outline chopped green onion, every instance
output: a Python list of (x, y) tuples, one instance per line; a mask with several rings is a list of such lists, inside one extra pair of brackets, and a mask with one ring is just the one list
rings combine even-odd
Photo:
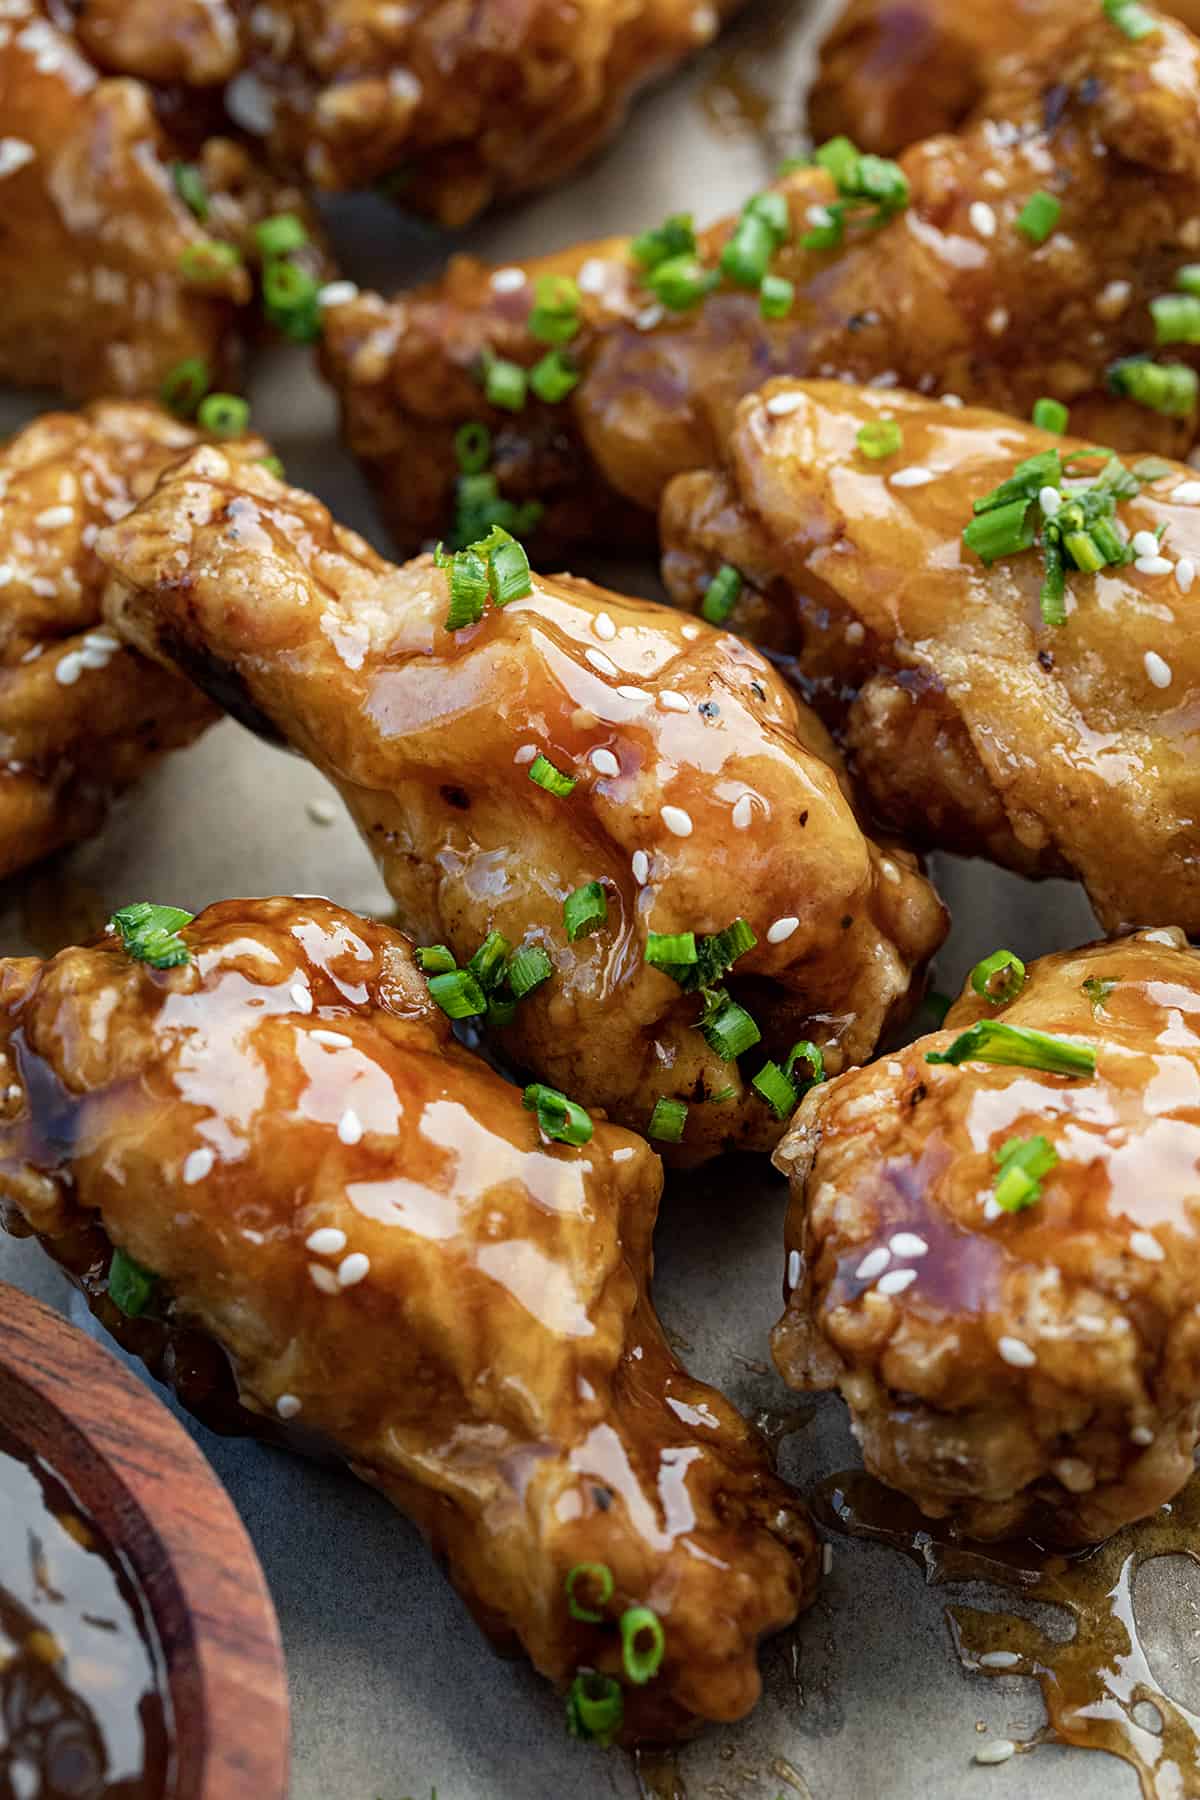
[(660, 1097), (656, 1101), (648, 1126), (648, 1134), (650, 1138), (677, 1144), (682, 1140), (688, 1112), (687, 1104), (678, 1100)]
[(716, 271), (706, 269), (694, 255), (685, 254), (673, 257), (658, 263), (648, 271), (644, 279), (663, 305), (672, 311), (685, 311), (697, 306), (717, 284), (720, 279)]
[(1116, 980), (1099, 978), (1090, 978), (1082, 984), (1082, 990), (1091, 1004), (1094, 1018), (1104, 1010), (1110, 995), (1117, 985)]
[(963, 541), (988, 567), (995, 560), (1031, 547), (1035, 540), (1035, 528), (1029, 519), (1031, 503), (1028, 499), (1019, 499), (979, 514), (963, 531)]
[(743, 214), (758, 217), (769, 229), (777, 246), (783, 245), (790, 234), (791, 227), (790, 214), (786, 196), (774, 190), (763, 190), (752, 196), (743, 206)]
[(791, 1079), (796, 1061), (803, 1060), (808, 1061), (811, 1071), (811, 1076), (804, 1084), (805, 1089), (823, 1083), (826, 1078), (823, 1054), (819, 1046), (809, 1040), (802, 1040), (793, 1045), (784, 1063), (784, 1071)]
[(178, 932), (191, 921), (194, 915), (182, 909), (143, 901), (130, 904), (115, 911), (108, 925), (119, 934), (124, 949), (131, 958), (161, 969), (182, 966), (190, 961), (190, 950)]
[(240, 397), (224, 393), (210, 393), (201, 401), (197, 414), (197, 422), (202, 429), (219, 438), (232, 438), (243, 434), (249, 428), (250, 408), (247, 402)]
[(1200, 343), (1200, 297), (1185, 293), (1174, 293), (1160, 296), (1150, 301), (1150, 309), (1155, 324), (1157, 344), (1164, 345), (1175, 343), (1194, 344)]
[(716, 1093), (707, 1096), (708, 1102), (712, 1104), (723, 1103), (736, 1097), (737, 1089), (733, 1084), (726, 1086)]
[(829, 140), (814, 151), (813, 161), (826, 170), (840, 189), (853, 183), (859, 159), (857, 148), (847, 136), (839, 135)]
[(723, 564), (709, 582), (701, 603), (701, 615), (708, 623), (719, 626), (725, 623), (737, 602), (743, 583), (739, 571), (731, 565)]
[(507, 971), (508, 984), (515, 999), (521, 1000), (552, 976), (553, 966), (547, 953), (539, 945), (522, 945), (510, 958)]
[(801, 239), (803, 246), (810, 249), (835, 248), (842, 242), (847, 220), (861, 220), (869, 230), (877, 228), (908, 205), (910, 193), (907, 177), (896, 162), (869, 154), (860, 154), (849, 138), (837, 137), (818, 148), (813, 159), (832, 176), (841, 199), (823, 209), (826, 219)]
[(1105, 566), (1108, 560), (1093, 536), (1087, 531), (1080, 530), (1064, 533), (1062, 540), (1064, 549), (1071, 557), (1076, 567), (1083, 572), (1095, 573)]
[(761, 1040), (761, 1034), (752, 1017), (723, 990), (718, 990), (707, 996), (706, 1008), (697, 1024), (710, 1048), (724, 1060), (730, 1062)]
[(747, 287), (758, 287), (767, 273), (770, 258), (776, 246), (775, 235), (765, 220), (755, 214), (743, 212), (732, 234), (721, 252), (720, 265), (723, 274), (739, 285)]
[(487, 998), (475, 978), (464, 969), (434, 974), (428, 981), (429, 995), (447, 1016), (453, 1019), (481, 1016), (487, 1011)]
[(1041, 1181), (1059, 1162), (1058, 1155), (1045, 1137), (1039, 1135), (1026, 1139), (1011, 1137), (994, 1154), (994, 1161), (999, 1171), (994, 1192), (995, 1203), (1005, 1212), (1017, 1212), (1035, 1203), (1041, 1196)]
[(450, 603), (444, 629), (455, 631), (479, 621), (482, 617), (490, 590), (487, 564), (473, 546), (455, 554), (450, 563), (449, 589)]
[(683, 965), (694, 965), (699, 961), (695, 935), (692, 931), (674, 934), (665, 934), (648, 931), (644, 960), (652, 965), (672, 974)]
[(186, 281), (199, 285), (209, 285), (220, 282), (231, 269), (239, 265), (241, 257), (236, 247), (223, 241), (214, 239), (200, 239), (185, 246), (178, 263), (179, 272)]
[(1015, 220), (1016, 228), (1035, 243), (1039, 245), (1045, 242), (1057, 226), (1062, 210), (1062, 204), (1056, 197), (1044, 190), (1039, 190), (1031, 196)]
[(321, 332), (319, 286), (315, 278), (300, 266), (283, 258), (269, 260), (263, 267), (261, 281), (264, 312), (270, 323), (291, 341), (303, 343), (316, 341)]
[(1141, 459), (1132, 465), (1131, 474), (1141, 482), (1152, 482), (1174, 474), (1176, 466), (1164, 458), (1150, 456)]
[(823, 251), (837, 248), (843, 243), (845, 232), (845, 207), (840, 203), (812, 207), (810, 216), (813, 221), (809, 230), (802, 235), (800, 242), (803, 249), (811, 251)]
[(975, 965), (970, 976), (971, 986), (978, 995), (993, 1005), (1004, 1006), (1015, 1000), (1025, 985), (1026, 967), (1022, 960), (1009, 950), (999, 949)]
[(1200, 264), (1182, 265), (1177, 271), (1175, 277), (1175, 284), (1176, 288), (1186, 293), (1194, 295), (1200, 295)]
[(798, 1098), (796, 1089), (781, 1067), (773, 1061), (768, 1061), (752, 1078), (751, 1085), (769, 1105), (777, 1118), (786, 1119), (794, 1111)]
[(528, 377), (527, 371), (520, 365), (509, 360), (493, 357), (487, 361), (484, 374), (484, 392), (489, 403), (504, 410), (519, 412), (525, 404), (527, 395)]
[(494, 1028), (503, 1028), (511, 1023), (516, 1013), (516, 1000), (508, 995), (493, 993), (488, 995), (486, 1018), (488, 1025)]
[(529, 561), (522, 545), (500, 526), (494, 526), (489, 536), (480, 546), (489, 545), (488, 562), (491, 593), (496, 605), (501, 607), (532, 592), (532, 581)]
[(528, 378), (529, 386), (536, 397), (549, 404), (557, 404), (577, 386), (581, 378), (580, 371), (562, 351), (556, 348), (551, 350), (537, 362), (529, 372)]
[(301, 220), (294, 214), (288, 213), (273, 216), (264, 220), (256, 227), (255, 236), (258, 248), (263, 258), (282, 257), (306, 245), (309, 241), (309, 235)]
[(556, 275), (538, 276), (535, 285), (535, 303), (528, 320), (528, 330), (535, 339), (553, 345), (564, 344), (577, 334), (581, 326), (579, 311), (581, 298), (579, 288), (571, 277)]
[(525, 1088), (523, 1098), (524, 1108), (536, 1112), (540, 1129), (547, 1138), (577, 1147), (589, 1141), (593, 1134), (593, 1123), (586, 1111), (557, 1090), (541, 1084), (531, 1084)]
[(1063, 476), (1061, 457), (1057, 448), (1037, 454), (1019, 463), (1011, 476), (985, 496), (973, 502), (973, 511), (976, 516), (1001, 509), (1018, 500), (1029, 501), (1035, 499), (1044, 487), (1061, 488)]
[(1033, 1068), (1057, 1074), (1090, 1078), (1095, 1075), (1096, 1057), (1093, 1046), (1079, 1045), (1062, 1038), (1026, 1028), (1010, 1026), (995, 1020), (981, 1020), (960, 1034), (945, 1052), (928, 1052), (926, 1062), (956, 1065), (971, 1061)]
[(661, 227), (641, 233), (630, 244), (631, 255), (643, 268), (651, 269), (668, 260), (681, 256), (694, 254), (697, 246), (691, 214), (679, 214), (669, 217)]
[[(622, 1615), (620, 1622), (623, 1662), (626, 1675), (630, 1682), (636, 1685), (644, 1685), (657, 1674), (662, 1662), (665, 1649), (665, 1636), (661, 1622), (656, 1613), (646, 1606), (629, 1607)], [(649, 1645), (640, 1645), (639, 1641), (648, 1637)]]
[(768, 273), (762, 279), (759, 290), (761, 316), (766, 319), (777, 319), (789, 316), (795, 300), (795, 284), (787, 278)]
[(865, 154), (859, 157), (855, 191), (855, 195), (874, 202), (884, 217), (905, 209), (909, 200), (909, 185), (903, 171), (898, 163), (872, 154)]
[(152, 1297), (159, 1277), (138, 1263), (119, 1247), (113, 1251), (108, 1273), (108, 1295), (122, 1313), (130, 1317), (138, 1317), (144, 1313)]
[(623, 1692), (619, 1683), (611, 1677), (592, 1671), (581, 1671), (574, 1677), (566, 1697), (567, 1727), (572, 1737), (606, 1747), (612, 1744), (622, 1727), (624, 1709)]
[(1060, 537), (1056, 534), (1047, 534), (1044, 541), (1044, 577), (1039, 596), (1040, 609), (1043, 622), (1049, 626), (1060, 626), (1067, 621), (1065, 568)]
[(1064, 404), (1054, 398), (1044, 397), (1036, 400), (1032, 414), (1032, 422), (1037, 428), (1062, 435), (1067, 432), (1069, 425), (1069, 410)]
[(210, 373), (208, 363), (202, 357), (191, 357), (181, 361), (168, 372), (160, 389), (160, 398), (165, 408), (180, 418), (192, 417), (209, 387)]
[(203, 176), (196, 165), (178, 160), (171, 162), (171, 176), (176, 193), (197, 219), (202, 221), (207, 218), (209, 209), (208, 196)]
[(573, 790), (577, 779), (562, 772), (547, 758), (540, 753), (529, 766), (528, 775), (530, 780), (557, 797), (567, 797)]
[(565, 1580), (568, 1609), (571, 1618), (581, 1622), (602, 1623), (602, 1613), (583, 1606), (575, 1597), (576, 1584), (583, 1579), (589, 1587), (596, 1590), (596, 1604), (601, 1607), (606, 1605), (614, 1590), (614, 1579), (610, 1568), (604, 1563), (582, 1563), (574, 1566), (568, 1573)]
[(607, 899), (605, 889), (599, 881), (594, 880), (577, 888), (565, 899), (563, 907), (564, 921), (568, 942), (574, 942), (598, 929), (607, 920)]
[(286, 479), (285, 467), (281, 459), (275, 455), (271, 455), (258, 459), (259, 464), (278, 480), (282, 481)]
[(418, 947), (414, 952), (415, 960), (419, 969), (427, 975), (452, 972), (456, 967), (456, 959), (447, 946), (438, 945)]
[(902, 447), (903, 439), (902, 428), (896, 420), (890, 417), (869, 421), (859, 428), (856, 438), (857, 447), (862, 454), (871, 460), (881, 460), (892, 456)]
[(479, 421), (471, 421), (460, 426), (454, 435), (454, 447), (459, 470), (465, 474), (475, 474), (487, 469), (491, 456), (491, 435), (486, 425)]
[(1137, 41), (1158, 31), (1158, 23), (1137, 0), (1103, 0), (1103, 9), (1106, 17), (1132, 41)]
[(499, 985), (504, 976), (506, 963), (512, 946), (500, 931), (493, 929), (488, 932), (483, 941), (468, 961), (467, 968), (470, 974), (474, 976), (485, 993), (490, 993)]
[(1165, 416), (1184, 417), (1194, 409), (1200, 384), (1196, 371), (1188, 365), (1175, 363), (1162, 364), (1135, 357), (1117, 361), (1108, 370), (1108, 384), (1111, 390)]

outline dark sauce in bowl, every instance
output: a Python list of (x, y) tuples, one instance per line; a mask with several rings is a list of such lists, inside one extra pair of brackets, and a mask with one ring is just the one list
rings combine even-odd
[(166, 1800), (173, 1789), (172, 1719), (163, 1658), (145, 1597), (122, 1554), (106, 1542), (65, 1485), (0, 1426), (0, 1800)]

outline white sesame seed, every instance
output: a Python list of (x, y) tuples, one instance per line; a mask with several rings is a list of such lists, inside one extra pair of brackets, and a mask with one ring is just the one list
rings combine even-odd
[(517, 267), (510, 266), (494, 270), (490, 278), (490, 285), (495, 292), (502, 293), (515, 292), (526, 285), (527, 278), (525, 272)]
[(611, 1152), (610, 1160), (615, 1164), (623, 1163), (633, 1158), (635, 1152), (633, 1148), (629, 1146), (623, 1146)]
[(1001, 1336), (997, 1346), (1000, 1357), (1011, 1366), (1025, 1368), (1034, 1366), (1037, 1360), (1036, 1353), (1021, 1340), (1011, 1336)]
[(100, 629), (85, 634), (82, 640), (83, 646), (88, 649), (101, 650), (111, 653), (120, 648), (120, 641), (114, 634), (104, 629)]
[(597, 637), (608, 642), (615, 639), (617, 632), (615, 623), (607, 612), (602, 611), (595, 616), (592, 622), (592, 627)]
[(1040, 490), (1038, 498), (1040, 508), (1046, 517), (1054, 517), (1060, 509), (1062, 504), (1062, 496), (1057, 488), (1046, 486)]
[(620, 697), (633, 701), (650, 701), (653, 696), (646, 690), (634, 685), (622, 684), (617, 687), (616, 692)]
[(363, 1135), (363, 1126), (359, 1117), (353, 1108), (347, 1107), (340, 1118), (338, 1126), (338, 1136), (342, 1143), (348, 1146), (352, 1146), (358, 1143)]
[(301, 1410), (302, 1403), (299, 1398), (294, 1395), (285, 1393), (279, 1396), (276, 1402), (276, 1411), (279, 1417), (285, 1420), (295, 1417)]
[(183, 1164), (182, 1177), (184, 1184), (191, 1185), (203, 1180), (212, 1170), (215, 1160), (214, 1152), (208, 1147), (200, 1147), (189, 1153)]
[(855, 1280), (872, 1281), (886, 1269), (891, 1259), (890, 1250), (885, 1246), (880, 1245), (868, 1252), (863, 1258), (855, 1271)]
[(865, 628), (859, 620), (853, 620), (846, 626), (844, 635), (847, 643), (853, 645), (857, 645), (863, 642), (865, 638)]
[(1130, 1430), (1130, 1441), (1139, 1446), (1144, 1447), (1154, 1442), (1154, 1432), (1147, 1426), (1136, 1426)]
[(999, 1650), (984, 1653), (978, 1658), (979, 1666), (984, 1668), (1009, 1669), (1019, 1666), (1021, 1658), (1018, 1654), (1010, 1651)]
[(1157, 1262), (1165, 1260), (1165, 1251), (1158, 1239), (1148, 1232), (1139, 1230), (1132, 1233), (1129, 1239), (1129, 1246), (1134, 1255), (1144, 1260)]
[(58, 683), (65, 686), (73, 685), (79, 680), (84, 668), (81, 652), (69, 652), (56, 663), (55, 676)]
[(683, 838), (690, 836), (693, 830), (692, 819), (686, 810), (672, 805), (665, 805), (660, 808), (660, 816), (665, 826), (673, 835)]
[(1143, 557), (1154, 557), (1158, 554), (1159, 541), (1154, 533), (1146, 530), (1140, 530), (1132, 537), (1132, 548), (1136, 556)]
[(685, 697), (672, 690), (661, 690), (657, 696), (658, 704), (662, 709), (686, 714), (690, 709), (690, 704)]
[(6, 587), (13, 580), (15, 571), (11, 564), (0, 564), (0, 588)]
[(1141, 555), (1136, 558), (1134, 566), (1139, 572), (1149, 575), (1155, 575), (1169, 573), (1172, 568), (1171, 561), (1159, 555)]
[(647, 882), (649, 875), (649, 860), (646, 852), (640, 849), (633, 854), (632, 861), (632, 871), (635, 879), (641, 886)]
[(609, 750), (599, 746), (590, 753), (590, 762), (599, 775), (609, 777), (617, 777), (620, 772), (620, 765), (616, 756)]
[(340, 1228), (328, 1226), (315, 1229), (305, 1241), (305, 1247), (315, 1255), (328, 1256), (338, 1255), (345, 1249), (347, 1241), (346, 1233)]
[(351, 1047), (352, 1039), (344, 1034), (323, 1028), (317, 1028), (312, 1031), (310, 1035), (313, 1040), (328, 1047)]
[(1200, 482), (1185, 480), (1177, 485), (1166, 498), (1173, 504), (1194, 504), (1200, 501)]
[(890, 859), (884, 857), (880, 859), (879, 867), (884, 879), (894, 884), (899, 884), (901, 880), (900, 872), (896, 866)]
[(986, 1222), (994, 1222), (1005, 1214), (1003, 1210), (993, 1196), (989, 1195), (986, 1199), (984, 1205), (984, 1218)]
[(1007, 1761), (1015, 1754), (1016, 1746), (1012, 1739), (996, 1738), (987, 1741), (974, 1752), (973, 1760), (976, 1764), (987, 1765), (999, 1764)]
[(940, 395), (940, 400), (943, 405), (954, 408), (962, 408), (965, 404), (963, 397), (954, 392), (947, 392)]
[(515, 765), (525, 765), (535, 760), (538, 753), (536, 745), (532, 744), (525, 744), (518, 747), (514, 754), (513, 761)]
[(587, 662), (597, 671), (607, 676), (616, 676), (619, 672), (615, 663), (604, 652), (589, 647), (585, 653)]
[(309, 817), (313, 822), (321, 826), (331, 825), (337, 817), (336, 809), (329, 801), (322, 798), (313, 798), (306, 803), (306, 810)]
[(325, 284), (318, 292), (317, 301), (322, 310), (334, 308), (351, 302), (358, 297), (359, 291), (358, 285), (349, 280), (339, 280)]
[(1155, 688), (1164, 689), (1170, 686), (1172, 679), (1172, 668), (1156, 651), (1146, 651), (1143, 660), (1147, 676)]
[(770, 416), (781, 417), (796, 411), (804, 404), (804, 394), (792, 392), (783, 392), (772, 395), (766, 402), (766, 411)]
[(1, 137), (0, 142), (0, 178), (10, 175), (34, 158), (35, 153), (31, 145), (21, 139), (14, 137)]
[(893, 1254), (899, 1257), (918, 1258), (927, 1254), (929, 1247), (926, 1241), (918, 1234), (907, 1232), (897, 1232), (888, 1242)]
[(937, 478), (935, 472), (920, 466), (911, 466), (894, 472), (889, 478), (891, 486), (898, 488), (915, 488), (929, 484)]
[(74, 509), (69, 506), (58, 505), (47, 508), (35, 515), (34, 524), (42, 529), (49, 530), (59, 529), (70, 524), (74, 517)]
[(990, 238), (995, 235), (997, 227), (996, 215), (992, 207), (986, 203), (978, 200), (970, 205), (968, 215), (971, 226), (980, 236)]
[(833, 1546), (827, 1542), (822, 1545), (822, 1570), (823, 1574), (828, 1575), (832, 1569), (834, 1557)]
[(607, 283), (607, 266), (603, 260), (590, 256), (580, 268), (576, 276), (576, 285), (582, 293), (601, 294)]
[(107, 667), (114, 653), (115, 646), (109, 646), (102, 649), (85, 645), (78, 653), (82, 666), (86, 670), (99, 670)]
[(890, 1271), (878, 1279), (877, 1288), (878, 1293), (890, 1296), (900, 1294), (917, 1280), (917, 1271), (911, 1268)]
[(289, 990), (289, 996), (295, 1009), (306, 1014), (310, 1013), (313, 1009), (313, 1000), (310, 990), (301, 983), (297, 982), (292, 985)]
[(1109, 321), (1119, 318), (1126, 309), (1132, 294), (1132, 284), (1125, 280), (1113, 280), (1106, 284), (1094, 301), (1095, 310), (1099, 316)]
[(1185, 594), (1191, 591), (1196, 571), (1194, 560), (1189, 557), (1181, 557), (1175, 566), (1175, 576), (1177, 585), (1180, 591)]
[(637, 328), (642, 331), (649, 331), (655, 329), (665, 315), (665, 309), (662, 304), (655, 302), (640, 309), (634, 316), (634, 322)]
[(308, 1271), (312, 1282), (319, 1290), (327, 1294), (335, 1294), (338, 1290), (338, 1283), (336, 1275), (330, 1269), (318, 1264), (309, 1264)]
[(1010, 322), (1010, 315), (1006, 308), (999, 306), (990, 312), (985, 323), (990, 334), (998, 337), (1006, 331)]
[(702, 635), (702, 627), (694, 621), (688, 621), (681, 626), (681, 636), (688, 641), (693, 641)]
[(766, 933), (767, 941), (772, 944), (779, 944), (791, 937), (798, 928), (799, 922), (798, 917), (789, 915), (778, 918), (771, 924)]
[(368, 1256), (361, 1252), (353, 1252), (344, 1258), (338, 1266), (337, 1275), (337, 1284), (343, 1288), (356, 1285), (365, 1279), (370, 1269), (370, 1261)]
[(789, 1252), (787, 1260), (786, 1277), (788, 1287), (794, 1289), (800, 1280), (802, 1263), (799, 1252), (793, 1249)]
[(737, 830), (745, 830), (751, 825), (753, 817), (753, 803), (750, 795), (744, 794), (739, 797), (732, 810), (732, 823)]

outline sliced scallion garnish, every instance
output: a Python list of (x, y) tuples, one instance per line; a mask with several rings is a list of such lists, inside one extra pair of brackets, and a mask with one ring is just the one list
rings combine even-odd
[(569, 1687), (566, 1698), (567, 1728), (572, 1737), (606, 1747), (612, 1744), (622, 1727), (624, 1708), (622, 1687), (613, 1677), (589, 1670), (578, 1672)]
[(970, 976), (971, 986), (977, 994), (995, 1006), (1006, 1006), (1018, 996), (1025, 984), (1026, 970), (1024, 962), (1011, 951), (999, 949), (975, 965)]
[(182, 966), (190, 961), (190, 951), (179, 933), (181, 928), (191, 922), (195, 915), (182, 909), (143, 901), (130, 904), (114, 912), (108, 925), (119, 934), (124, 949), (131, 958), (161, 969)]
[(171, 163), (172, 180), (176, 193), (196, 218), (202, 221), (207, 218), (209, 209), (208, 193), (200, 169), (194, 164), (176, 160)]
[(430, 975), (451, 972), (456, 968), (456, 959), (446, 945), (419, 946), (413, 954), (418, 967), (423, 973)]
[(620, 1622), (623, 1663), (627, 1679), (635, 1685), (644, 1685), (658, 1673), (665, 1651), (665, 1636), (661, 1622), (653, 1610), (644, 1606), (630, 1607), (622, 1614)]
[(122, 1313), (130, 1317), (142, 1316), (149, 1304), (158, 1281), (158, 1276), (141, 1265), (119, 1247), (113, 1250), (108, 1273), (108, 1295)]
[(524, 1108), (536, 1112), (540, 1129), (547, 1138), (577, 1147), (587, 1143), (593, 1135), (593, 1123), (586, 1111), (559, 1091), (542, 1084), (535, 1083), (526, 1087), (523, 1096)]
[(723, 564), (709, 582), (701, 603), (701, 615), (709, 623), (718, 626), (723, 625), (732, 611), (740, 594), (743, 582), (739, 571), (731, 565)]
[(1096, 1066), (1096, 1051), (1091, 1045), (1080, 1045), (1064, 1038), (991, 1020), (981, 1020), (962, 1032), (944, 1052), (927, 1052), (925, 1059), (928, 1063), (957, 1065), (969, 1061), (1031, 1068), (1072, 1077), (1093, 1078)]
[(761, 1034), (753, 1018), (723, 989), (710, 992), (706, 991), (706, 1005), (697, 1026), (711, 1049), (724, 1060), (731, 1062), (761, 1040)]
[(450, 972), (438, 973), (428, 979), (429, 995), (448, 1017), (455, 1020), (481, 1016), (487, 1011), (487, 997), (478, 982), (467, 970), (455, 970)]
[(890, 418), (881, 418), (865, 422), (856, 433), (856, 444), (861, 454), (872, 460), (883, 460), (897, 453), (903, 445), (903, 430), (897, 420)]
[(999, 1172), (994, 1191), (995, 1203), (1005, 1212), (1016, 1212), (1034, 1204), (1041, 1196), (1041, 1179), (1059, 1163), (1058, 1155), (1045, 1137), (1039, 1135), (1029, 1138), (1010, 1137), (994, 1154), (994, 1161)]
[(208, 363), (202, 357), (189, 357), (173, 366), (164, 379), (159, 392), (163, 406), (179, 418), (192, 418), (209, 387), (211, 377)]
[(565, 798), (573, 791), (577, 778), (567, 775), (560, 770), (540, 752), (529, 766), (528, 776), (531, 781), (556, 797)]
[(1195, 407), (1200, 380), (1195, 370), (1186, 364), (1169, 364), (1155, 363), (1141, 357), (1124, 358), (1110, 366), (1107, 376), (1108, 385), (1112, 391), (1165, 416), (1184, 417)]
[(513, 952), (508, 964), (507, 974), (508, 984), (515, 999), (519, 1001), (551, 977), (553, 973), (553, 966), (547, 953), (538, 945), (523, 945)]
[(1039, 245), (1045, 242), (1053, 232), (1061, 216), (1062, 204), (1056, 197), (1044, 190), (1038, 190), (1028, 200), (1015, 221), (1017, 229), (1034, 243)]
[(603, 884), (594, 880), (575, 889), (566, 899), (563, 906), (564, 920), (568, 941), (574, 942), (598, 929), (607, 920), (607, 897)]
[(604, 1563), (582, 1563), (574, 1566), (568, 1573), (565, 1579), (568, 1610), (570, 1617), (580, 1622), (602, 1623), (602, 1613), (582, 1604), (576, 1597), (576, 1588), (581, 1581), (585, 1583), (589, 1591), (594, 1597), (596, 1606), (604, 1607), (614, 1592), (614, 1580), (611, 1569)]
[(230, 438), (242, 435), (249, 427), (250, 405), (241, 397), (225, 393), (210, 393), (201, 402), (197, 411), (197, 422), (200, 428), (219, 438)]
[(1032, 413), (1032, 422), (1037, 428), (1061, 435), (1067, 432), (1069, 425), (1069, 410), (1062, 402), (1049, 397), (1041, 397), (1035, 403)]
[(688, 1112), (688, 1104), (675, 1099), (659, 1097), (656, 1101), (648, 1126), (648, 1137), (677, 1145), (682, 1139)]

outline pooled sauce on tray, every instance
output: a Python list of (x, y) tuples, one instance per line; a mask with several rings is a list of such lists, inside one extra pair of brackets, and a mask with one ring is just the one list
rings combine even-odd
[(145, 1603), (121, 1560), (100, 1538), (63, 1485), (0, 1428), (0, 1800), (163, 1800), (173, 1785), (169, 1701)]
[(1050, 1740), (1111, 1752), (1135, 1768), (1146, 1800), (1166, 1800), (1200, 1792), (1200, 1715), (1173, 1700), (1155, 1678), (1134, 1612), (1134, 1583), (1140, 1566), (1163, 1555), (1185, 1555), (1200, 1566), (1200, 1476), (1150, 1519), (1134, 1524), (1093, 1550), (1063, 1555), (1027, 1540), (993, 1546), (956, 1540), (946, 1527), (924, 1517), (911, 1502), (857, 1470), (827, 1477), (809, 1497), (813, 1512), (823, 1524), (846, 1535), (890, 1544), (922, 1567), (928, 1583), (983, 1582), (1018, 1591), (1023, 1600), (1059, 1609), (1073, 1629), (1064, 1642), (1053, 1638), (1028, 1616), (959, 1605), (947, 1607), (947, 1617), (962, 1667), (986, 1675), (1025, 1675), (1039, 1681), (1049, 1725), (1018, 1750)]

